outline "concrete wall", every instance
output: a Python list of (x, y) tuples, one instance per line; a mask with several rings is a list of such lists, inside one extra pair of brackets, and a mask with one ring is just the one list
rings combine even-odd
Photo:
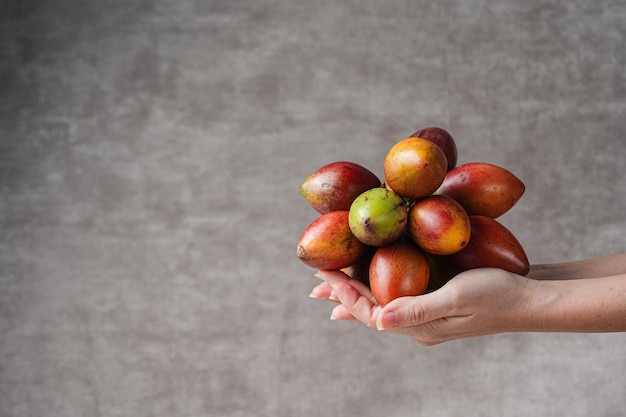
[(321, 165), (340, 159), (361, 163), (380, 175), (384, 156), (393, 143), (421, 127), (436, 125), (448, 129), (456, 139), (460, 162), (485, 161), (505, 166), (526, 182), (526, 195), (502, 220), (522, 241), (533, 264), (580, 259), (626, 251), (626, 118), (626, 1), (427, 1), (163, 0), (151, 1), (91, 0), (23, 1), (0, 1), (0, 417), (108, 416), (530, 416), (623, 416), (626, 408), (626, 334), (507, 334), (457, 341), (426, 349), (403, 337), (380, 333), (354, 323), (330, 322), (330, 304), (306, 297), (318, 279), (295, 257), (295, 245), (305, 226), (317, 216), (297, 191), (302, 180)]

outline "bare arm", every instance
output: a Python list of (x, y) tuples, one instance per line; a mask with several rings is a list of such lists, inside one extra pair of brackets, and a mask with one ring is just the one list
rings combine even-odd
[(626, 273), (598, 278), (579, 279), (563, 281), (538, 281), (529, 300), (528, 310), (532, 326), (527, 330), (534, 331), (599, 332), (626, 331)]
[(540, 280), (557, 280), (574, 279), (593, 278), (617, 275), (626, 273), (626, 253), (622, 253), (613, 255), (577, 261), (537, 265), (532, 265), (528, 277)]

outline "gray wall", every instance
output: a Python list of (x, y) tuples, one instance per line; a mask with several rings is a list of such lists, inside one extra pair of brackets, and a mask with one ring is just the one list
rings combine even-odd
[(457, 139), (460, 163), (481, 160), (508, 167), (528, 185), (524, 198), (502, 220), (524, 244), (532, 263), (574, 260), (625, 251), (626, 161), (626, 1), (587, 1), (291, 1), (287, 0), (27, 1), (0, 1), (0, 416), (415, 416), (623, 416), (626, 408), (626, 334), (502, 334), (422, 348), (407, 338), (379, 333), (358, 324), (328, 321), (331, 305), (306, 297), (318, 279), (295, 257), (295, 245), (305, 226), (317, 216), (297, 192), (301, 181), (322, 164), (342, 159), (361, 163), (380, 175), (384, 156), (393, 143), (423, 126), (446, 127)]

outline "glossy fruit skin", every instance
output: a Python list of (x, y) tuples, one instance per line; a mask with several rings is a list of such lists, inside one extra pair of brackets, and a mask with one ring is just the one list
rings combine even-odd
[(530, 266), (527, 256), (521, 244), (510, 231), (496, 220), (486, 216), (470, 215), (471, 239), (463, 250), (447, 257), (455, 268), (459, 271), (485, 267), (498, 268), (521, 275), (525, 275), (529, 272)]
[(450, 255), (463, 249), (470, 240), (471, 230), (469, 217), (461, 205), (451, 198), (443, 195), (434, 195), (417, 200), (410, 209), (408, 225), (409, 233), (415, 242), (424, 250), (434, 255)]
[(462, 205), (470, 215), (481, 215), (496, 218), (510, 210), (518, 201), (525, 192), (525, 186), (522, 181), (509, 171), (496, 165), (482, 162), (473, 162), (460, 165), (447, 173), (443, 182), (436, 191), (435, 194), (450, 196)]
[(432, 142), (439, 146), (445, 154), (447, 162), (447, 167), (448, 171), (456, 167), (457, 161), (457, 149), (455, 141), (449, 132), (442, 128), (436, 127), (428, 127), (419, 130), (410, 135), (410, 137), (418, 137)]
[(296, 254), (300, 260), (309, 266), (321, 270), (338, 270), (352, 265), (366, 253), (367, 247), (357, 239), (350, 230), (348, 222), (348, 211), (335, 211), (321, 215), (305, 229), (298, 243)]
[(349, 210), (352, 201), (363, 192), (369, 189), (381, 186), (381, 181), (376, 175), (366, 168), (358, 164), (347, 161), (337, 161), (321, 167), (304, 180), (300, 188), (300, 193), (315, 210), (322, 214), (334, 211)]
[(366, 191), (357, 197), (352, 204), (349, 211), (349, 227), (353, 234), (364, 244), (372, 246), (382, 246), (397, 240), (405, 231), (408, 218), (408, 210), (403, 198), (391, 190), (384, 188), (375, 188)]
[(377, 249), (370, 266), (370, 285), (372, 293), (379, 305), (384, 306), (394, 299), (404, 296), (415, 296), (423, 294), (428, 286), (430, 271), (429, 263), (424, 252), (413, 242), (409, 239), (401, 239), (391, 244)]
[(439, 146), (425, 139), (410, 137), (397, 142), (387, 153), (384, 163), (384, 172), (386, 186), (405, 198), (412, 199), (417, 199), (433, 193), (441, 184), (447, 172), (447, 162), (445, 154)]

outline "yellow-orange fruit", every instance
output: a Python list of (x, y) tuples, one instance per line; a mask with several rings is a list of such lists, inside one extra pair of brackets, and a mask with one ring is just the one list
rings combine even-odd
[(463, 249), (470, 239), (471, 229), (468, 215), (461, 205), (451, 198), (443, 195), (433, 195), (416, 201), (409, 211), (409, 232), (414, 241), (424, 250), (434, 255), (450, 255)]
[(457, 162), (457, 150), (455, 142), (450, 133), (444, 129), (437, 127), (426, 127), (428, 128), (421, 129), (413, 133), (410, 137), (417, 137), (431, 141), (440, 147), (444, 153), (446, 157), (448, 165), (448, 171), (454, 168)]
[(384, 173), (386, 186), (404, 198), (415, 199), (426, 196), (434, 192), (442, 183), (447, 171), (447, 162), (445, 154), (439, 146), (425, 139), (411, 137), (402, 140), (395, 144), (387, 153), (384, 163)]

